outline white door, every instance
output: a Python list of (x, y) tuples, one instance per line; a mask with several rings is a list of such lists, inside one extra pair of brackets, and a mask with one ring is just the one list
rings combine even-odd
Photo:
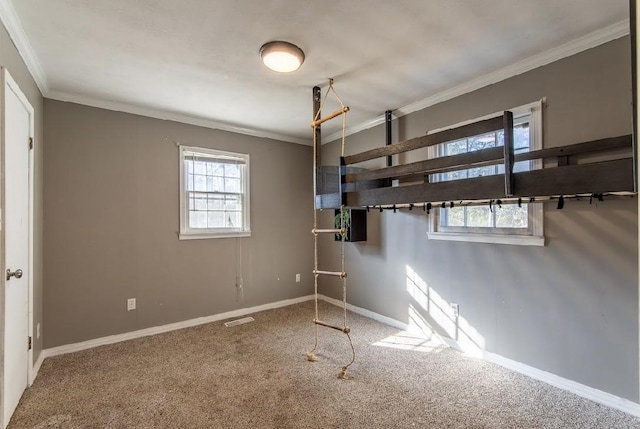
[(30, 362), (28, 347), (30, 307), (29, 303), (30, 285), (30, 223), (30, 204), (31, 198), (29, 141), (32, 134), (32, 108), (8, 73), (5, 69), (3, 73), (4, 81), (4, 125), (3, 134), (5, 149), (4, 167), (5, 177), (4, 195), (5, 217), (5, 262), (6, 272), (2, 273), (5, 290), (5, 325), (4, 386), (4, 414), (3, 425), (6, 426), (28, 384)]

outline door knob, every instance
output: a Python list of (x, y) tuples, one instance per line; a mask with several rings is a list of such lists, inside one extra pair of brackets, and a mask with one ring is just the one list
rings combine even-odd
[(12, 277), (16, 277), (14, 278), (19, 279), (22, 277), (23, 273), (24, 272), (20, 269), (17, 269), (17, 270), (13, 272), (9, 269), (7, 269), (6, 274), (6, 280), (10, 280), (11, 278)]

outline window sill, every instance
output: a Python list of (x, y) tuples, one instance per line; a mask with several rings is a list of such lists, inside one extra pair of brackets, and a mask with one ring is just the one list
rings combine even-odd
[(544, 246), (545, 241), (543, 236), (525, 236), (490, 234), (453, 233), (447, 232), (428, 232), (427, 235), (430, 240), (454, 241), (463, 242), (488, 243), (493, 244), (502, 244), (528, 246)]
[(205, 233), (187, 233), (183, 232), (179, 233), (179, 240), (187, 240), (210, 239), (233, 238), (251, 237), (251, 231), (235, 231), (233, 232), (227, 232)]

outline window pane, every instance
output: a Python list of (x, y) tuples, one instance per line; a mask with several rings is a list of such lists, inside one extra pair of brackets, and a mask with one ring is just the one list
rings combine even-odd
[(226, 201), (225, 202), (225, 207), (224, 205), (225, 210), (232, 211), (236, 211), (241, 210), (239, 199), (238, 197), (228, 197)]
[(445, 155), (454, 155), (463, 153), (467, 152), (467, 141), (465, 140), (460, 140), (458, 141), (450, 142), (445, 144)]
[(468, 141), (468, 152), (480, 150), (496, 146), (496, 140), (495, 133), (489, 133), (487, 134), (481, 135), (469, 138)]
[(496, 215), (496, 227), (503, 228), (527, 228), (528, 224), (528, 210), (526, 204), (520, 207), (514, 204), (510, 204), (504, 205), (500, 209), (499, 207), (495, 209)]
[(225, 164), (224, 168), (225, 172), (224, 173), (226, 177), (234, 177), (239, 178), (240, 176), (240, 167), (236, 164)]
[(516, 152), (527, 152), (530, 146), (529, 137), (529, 123), (514, 127), (514, 148)]
[(230, 178), (226, 178), (224, 179), (225, 187), (225, 192), (237, 193), (241, 192), (240, 179)]
[(237, 228), (241, 226), (241, 217), (239, 212), (225, 212), (226, 227), (230, 227)]
[(446, 209), (446, 221), (447, 221), (446, 225), (451, 226), (464, 226), (464, 222), (465, 208), (463, 207), (455, 207), (452, 209)]
[(199, 211), (206, 211), (207, 209), (207, 200), (206, 196), (200, 195), (199, 195), (194, 198), (195, 203), (193, 209)]
[(492, 214), (488, 207), (484, 206), (480, 206), (476, 207), (467, 207), (467, 226), (472, 227), (493, 227)]
[(513, 171), (516, 172), (529, 171), (530, 169), (530, 161), (522, 161), (514, 163)]
[(189, 228), (207, 228), (207, 213), (205, 212), (189, 211)]
[(209, 175), (222, 176), (224, 175), (224, 164), (216, 163), (209, 163), (208, 173)]
[(214, 211), (216, 212), (208, 212), (207, 216), (208, 222), (208, 227), (211, 228), (221, 228), (225, 226), (224, 221), (224, 212)]
[(206, 192), (207, 190), (207, 185), (206, 176), (202, 175), (195, 175), (194, 178), (194, 190), (197, 191)]
[(209, 185), (209, 189), (207, 189), (211, 192), (224, 192), (224, 179), (221, 177), (217, 177), (213, 176), (215, 177), (209, 177), (210, 180), (208, 184)]
[(210, 195), (208, 199), (208, 210), (212, 211), (215, 210), (223, 210), (224, 208), (224, 201), (223, 197), (217, 195), (213, 196)]
[(442, 176), (441, 180), (444, 181), (456, 180), (463, 179), (467, 178), (467, 170), (458, 170), (460, 171), (455, 171), (447, 173), (442, 174)]
[(199, 161), (195, 161), (193, 162), (194, 168), (194, 173), (196, 174), (205, 175), (206, 173), (206, 165), (207, 163)]
[(468, 170), (468, 176), (471, 177), (479, 177), (488, 176), (496, 174), (496, 167), (494, 166), (486, 166), (488, 167), (473, 168)]

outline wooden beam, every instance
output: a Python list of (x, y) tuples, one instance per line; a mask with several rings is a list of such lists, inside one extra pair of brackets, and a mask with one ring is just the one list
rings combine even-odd
[(638, 48), (637, 17), (637, 11), (636, 0), (629, 0), (630, 34), (631, 60), (632, 104), (632, 147), (633, 165), (634, 189), (637, 193), (638, 179), (638, 167), (637, 163), (638, 149), (638, 139), (639, 135), (638, 126), (638, 87), (637, 82), (638, 78), (637, 69), (638, 59), (637, 52)]
[[(322, 166), (321, 157), (321, 127), (315, 127), (313, 131), (313, 181), (314, 195), (317, 195), (322, 192), (319, 188), (322, 183), (323, 178), (321, 164)], [(321, 115), (320, 109), (321, 103), (321, 88), (315, 85), (312, 90), (313, 114), (313, 119)], [(321, 207), (318, 207), (316, 200), (316, 209)]]
[[(363, 181), (389, 178), (393, 179), (404, 178), (410, 178), (415, 175), (416, 180), (427, 174), (433, 174), (459, 170), (465, 168), (475, 168), (499, 163), (504, 161), (503, 147), (497, 147), (457, 155), (442, 157), (386, 168), (371, 170), (363, 170), (362, 172), (346, 174), (346, 183), (353, 183)], [(594, 152), (628, 148), (632, 147), (632, 139), (631, 134), (617, 137), (602, 139), (570, 145), (527, 152), (514, 155), (514, 162), (569, 156)]]
[(622, 135), (624, 136), (613, 137), (564, 146), (544, 149), (517, 154), (515, 156), (515, 162), (537, 159), (541, 159), (582, 154), (591, 152), (604, 151), (618, 149), (627, 147), (631, 148), (632, 144), (632, 135)]
[(515, 192), (516, 196), (563, 195), (568, 195), (586, 193), (601, 193), (627, 191), (634, 191), (632, 158), (618, 160), (544, 169), (516, 173)]
[(381, 157), (393, 155), (421, 148), (435, 145), (450, 141), (495, 131), (503, 128), (503, 116), (489, 119), (473, 123), (456, 128), (446, 130), (436, 133), (408, 140), (388, 146), (373, 149), (357, 154), (345, 157), (345, 163), (349, 165)]
[(497, 199), (504, 196), (504, 180), (502, 175), (494, 175), (460, 180), (412, 185), (388, 188), (381, 188), (361, 191), (356, 193), (347, 193), (347, 206), (366, 206), (400, 204), (439, 201), (450, 201), (484, 199)]
[(340, 208), (342, 203), (342, 195), (338, 192), (339, 193), (322, 194), (316, 195), (315, 200), (316, 209), (322, 210), (323, 209), (333, 209)]
[(505, 111), (503, 117), (504, 141), (504, 168), (505, 190), (505, 196), (509, 197), (513, 195), (514, 178), (513, 177), (514, 153), (513, 115), (512, 112)]
[(346, 182), (350, 183), (371, 180), (390, 178), (395, 179), (416, 174), (432, 174), (458, 170), (464, 168), (472, 168), (482, 166), (497, 164), (503, 162), (503, 148), (499, 147), (492, 148), (449, 156), (435, 158), (427, 160), (401, 165), (356, 173), (346, 175)]
[[(514, 173), (514, 196), (526, 197), (617, 192), (627, 191), (632, 192), (634, 188), (632, 164), (633, 160), (629, 158), (619, 160), (544, 169)], [(346, 201), (349, 207), (401, 204), (442, 201), (481, 200), (505, 198), (504, 191), (504, 179), (502, 175), (489, 176), (451, 181), (386, 188), (373, 189), (347, 193)]]

